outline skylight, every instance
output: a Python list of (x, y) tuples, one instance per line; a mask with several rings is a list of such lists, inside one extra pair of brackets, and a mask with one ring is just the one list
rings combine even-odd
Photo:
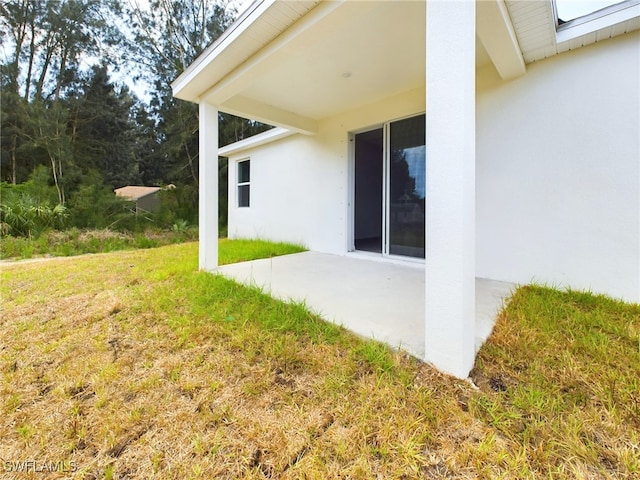
[(577, 18), (589, 15), (602, 9), (607, 7), (626, 2), (619, 0), (556, 0), (556, 6), (558, 18), (563, 24)]

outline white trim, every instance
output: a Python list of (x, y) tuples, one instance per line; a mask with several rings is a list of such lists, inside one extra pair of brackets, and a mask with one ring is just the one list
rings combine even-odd
[(389, 231), (390, 213), (390, 185), (391, 181), (390, 174), (390, 127), (391, 121), (386, 121), (382, 127), (383, 133), (383, 171), (382, 214), (382, 257), (389, 257), (390, 253), (390, 247), (389, 243), (390, 239)]
[(425, 259), (414, 257), (394, 255), (384, 256), (378, 253), (361, 250), (348, 251), (344, 256), (361, 259), (369, 261), (373, 260), (378, 262), (391, 264), (408, 266), (414, 268), (424, 269), (425, 265)]
[(274, 125), (303, 134), (316, 134), (318, 126), (316, 120), (257, 101), (240, 95), (236, 95), (224, 103), (217, 103), (221, 111), (240, 117), (248, 118), (268, 124)]
[(219, 155), (227, 157), (251, 149), (261, 146), (292, 135), (297, 133), (286, 129), (278, 127), (276, 127), (261, 133), (220, 148), (219, 151)]
[(347, 221), (346, 230), (347, 234), (346, 238), (347, 242), (346, 249), (347, 253), (356, 251), (355, 246), (355, 140), (357, 132), (350, 131), (348, 134), (348, 156), (347, 191), (348, 198), (347, 205)]
[[(245, 157), (236, 161), (235, 160), (236, 176), (236, 208), (250, 208), (251, 204), (251, 157)], [(245, 162), (249, 162), (249, 181), (244, 182), (240, 182), (240, 164)], [(240, 205), (240, 198), (239, 189), (244, 186), (249, 187), (249, 196), (248, 205)]]
[(502, 79), (506, 80), (518, 77), (526, 73), (526, 68), (521, 49), (506, 5), (503, 0), (486, 0), (476, 3), (477, 21), (477, 35)]
[(213, 272), (218, 266), (218, 204), (219, 200), (218, 189), (219, 164), (218, 147), (219, 132), (218, 127), (218, 111), (216, 107), (203, 101), (199, 106), (199, 214), (198, 218), (199, 226), (199, 269)]

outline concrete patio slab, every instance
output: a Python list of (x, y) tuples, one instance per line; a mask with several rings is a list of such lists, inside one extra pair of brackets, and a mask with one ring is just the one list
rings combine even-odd
[[(222, 266), (218, 269), (222, 275), (248, 285), (257, 286), (276, 298), (303, 302), (313, 311), (329, 321), (336, 323), (361, 336), (372, 338), (403, 349), (419, 358), (424, 358), (425, 343), (424, 320), (424, 293), (425, 285), (424, 264), (401, 261), (381, 261), (372, 256), (355, 254), (342, 256), (311, 252), (301, 253)], [(476, 351), (492, 332), (496, 316), (504, 301), (513, 289), (513, 284), (482, 279), (476, 279)]]

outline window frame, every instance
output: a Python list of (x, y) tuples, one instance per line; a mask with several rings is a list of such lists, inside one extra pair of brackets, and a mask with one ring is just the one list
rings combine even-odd
[(622, 0), (621, 2), (567, 21), (560, 25), (557, 11), (556, 0), (552, 0), (553, 12), (555, 17), (556, 41), (559, 43), (572, 40), (581, 36), (593, 33), (620, 23), (637, 17), (640, 0)]
[[(251, 204), (251, 158), (244, 158), (243, 159), (236, 161), (236, 204), (237, 208), (250, 208)], [(242, 167), (240, 166), (245, 163), (248, 163), (249, 181), (240, 182), (241, 178), (240, 172)], [(248, 192), (246, 205), (241, 205), (241, 198), (240, 191), (242, 187), (246, 187)]]

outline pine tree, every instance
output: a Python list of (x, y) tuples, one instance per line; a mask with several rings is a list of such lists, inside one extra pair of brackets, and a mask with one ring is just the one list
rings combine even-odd
[(94, 169), (100, 172), (106, 184), (116, 188), (129, 184), (139, 183), (139, 161), (136, 150), (137, 138), (137, 126), (132, 116), (135, 101), (125, 87), (118, 89), (110, 82), (106, 65), (92, 67), (92, 73), (82, 95), (75, 100), (71, 109), (74, 113), (72, 124), (74, 140), (74, 156), (84, 172)]

